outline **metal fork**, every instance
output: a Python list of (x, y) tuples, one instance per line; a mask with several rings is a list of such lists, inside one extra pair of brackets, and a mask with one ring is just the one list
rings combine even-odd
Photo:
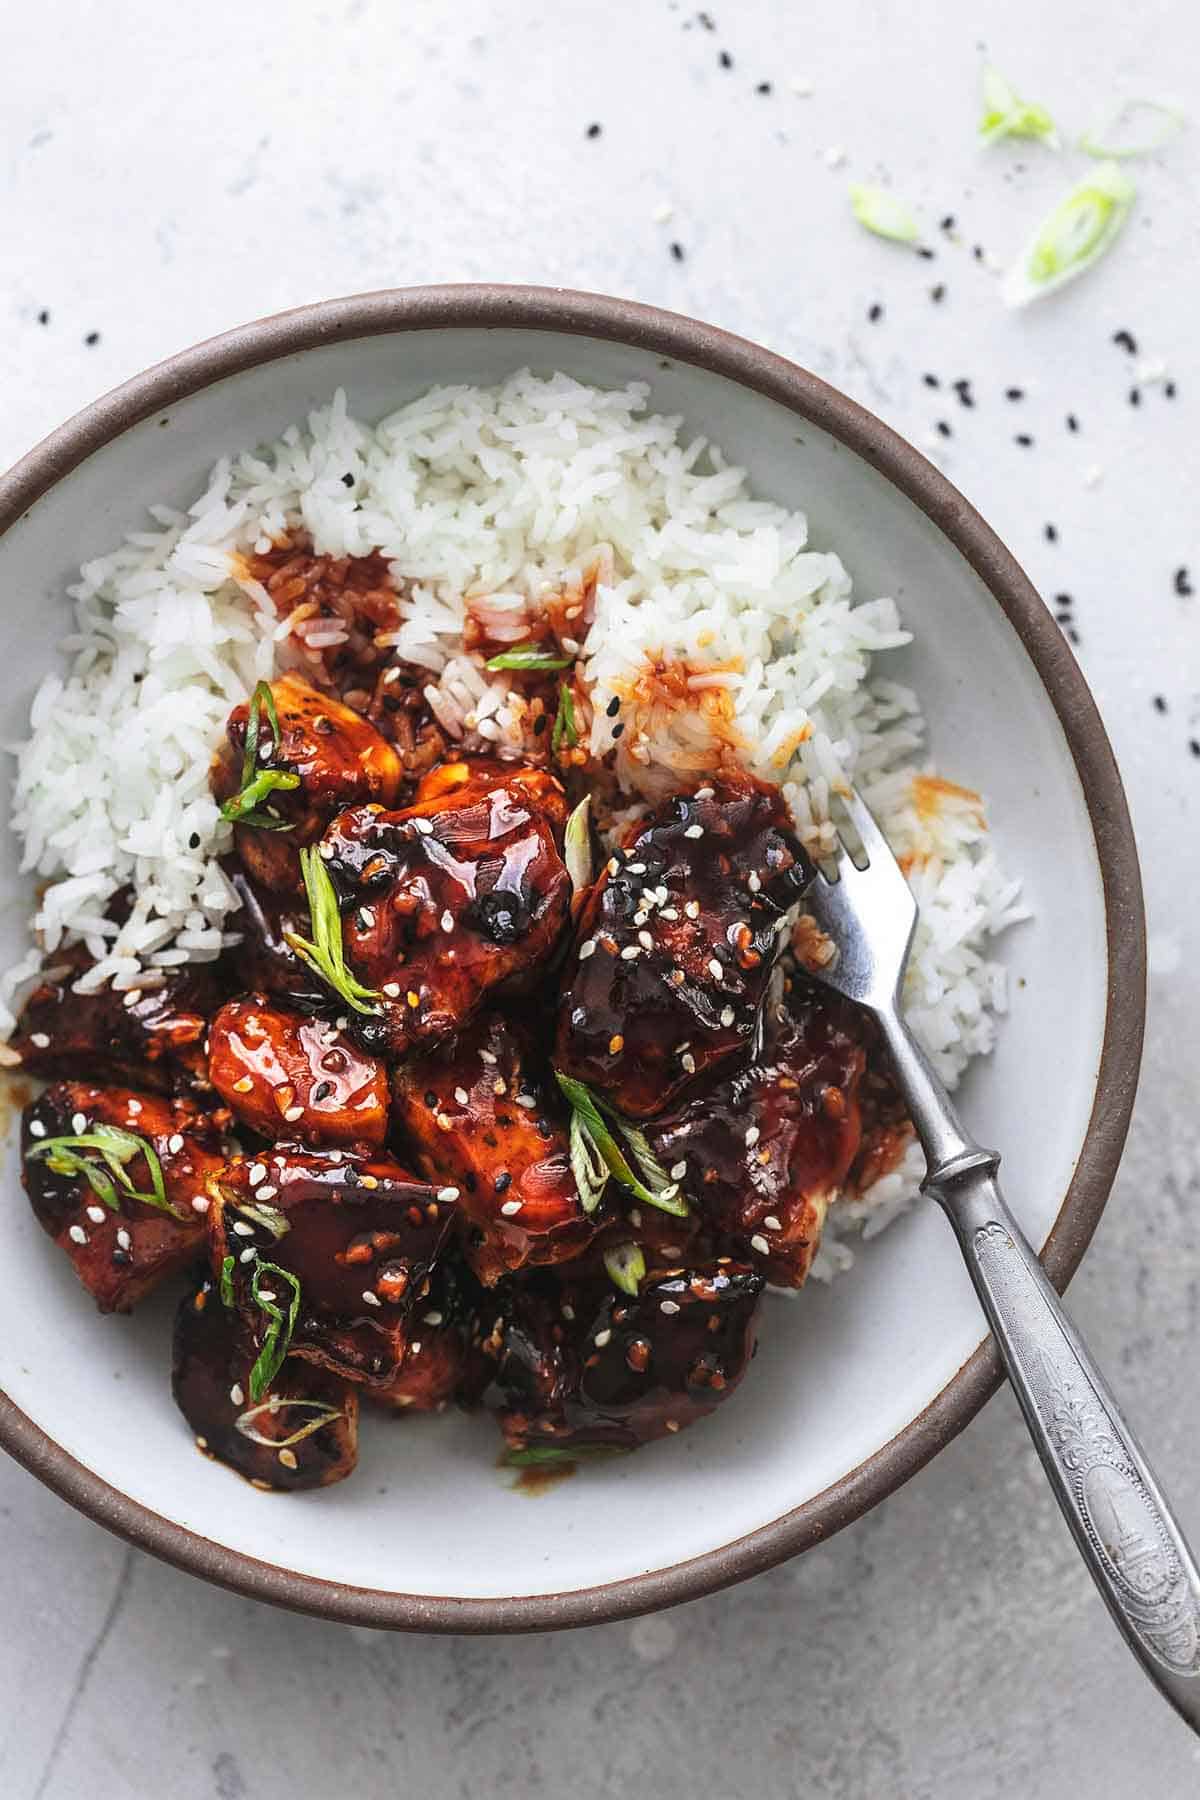
[(1152, 1680), (1193, 1730), (1200, 1732), (1200, 1576), (1190, 1550), (1139, 1447), (1001, 1193), (995, 1176), (1001, 1157), (971, 1139), (901, 1012), (901, 987), (919, 910), (912, 892), (868, 807), (852, 792), (844, 802), (867, 863), (860, 867), (839, 839), (835, 878), (821, 871), (806, 897), (806, 907), (837, 953), (813, 976), (874, 1015), (928, 1164), (922, 1191), (934, 1195), (951, 1222), (1046, 1474), (1086, 1564), (1122, 1634)]

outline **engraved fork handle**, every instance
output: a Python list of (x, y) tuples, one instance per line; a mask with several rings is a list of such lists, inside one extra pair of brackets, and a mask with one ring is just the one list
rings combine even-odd
[(969, 1139), (929, 1062), (895, 1009), (876, 1012), (929, 1167), (922, 1189), (936, 1197), (950, 1219), (1047, 1476), (1082, 1555), (1115, 1621), (1151, 1679), (1194, 1731), (1200, 1732), (1200, 1574), (1181, 1530), (1119, 1409), (1000, 1192), (995, 1176), (1000, 1157)]

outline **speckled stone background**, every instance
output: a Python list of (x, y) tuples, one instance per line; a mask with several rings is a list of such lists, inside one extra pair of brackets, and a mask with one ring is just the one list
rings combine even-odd
[[(1153, 950), (1150, 1049), (1122, 1178), (1070, 1300), (1133, 1414), (1192, 1535), (1200, 1543), (1198, 1002), (1200, 636), (1185, 569), (1200, 588), (1195, 449), (1200, 391), (1195, 314), (1199, 232), (1196, 128), (1136, 171), (1142, 198), (1119, 251), (1085, 283), (1026, 316), (1002, 311), (995, 268), (1085, 160), (1032, 145), (975, 148), (976, 70), (983, 50), (1074, 133), (1119, 94), (1185, 98), (1200, 44), (1196, 10), (1168, 0), (974, 0), (719, 1), (708, 23), (684, 1), (290, 0), (286, 3), (45, 0), (10, 13), (0, 65), (0, 462), (10, 461), (73, 409), (149, 362), (228, 325), (308, 299), (386, 285), (472, 277), (562, 283), (634, 296), (709, 318), (796, 357), (859, 397), (937, 457), (1064, 609), (1124, 767), (1143, 850)], [(737, 1590), (637, 1623), (516, 1641), (393, 1638), (296, 1618), (223, 1595), (123, 1547), (7, 1463), (0, 1467), (0, 1794), (7, 1800), (272, 1800), (312, 1795), (685, 1796), (928, 1797), (1185, 1796), (1200, 1789), (1200, 1747), (1157, 1699), (1121, 1646), (1078, 1564), (1006, 1392), (920, 1478), (823, 1549)], [(847, 217), (846, 181), (886, 176), (922, 210), (938, 255), (928, 262), (862, 235)], [(938, 230), (952, 212), (961, 243)]]

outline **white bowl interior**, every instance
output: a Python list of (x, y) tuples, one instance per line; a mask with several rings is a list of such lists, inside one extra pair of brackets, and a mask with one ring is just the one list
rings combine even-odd
[[(496, 1469), (497, 1434), (484, 1418), (367, 1419), (356, 1477), (328, 1492), (288, 1499), (265, 1496), (197, 1454), (168, 1394), (170, 1302), (164, 1298), (131, 1320), (99, 1318), (32, 1217), (21, 1191), (11, 1133), (5, 1172), (6, 1309), (0, 1340), (0, 1384), (31, 1419), (87, 1468), (153, 1511), (229, 1549), (335, 1582), (419, 1595), (477, 1597), (557, 1593), (657, 1570), (729, 1543), (805, 1502), (887, 1443), (927, 1406), (982, 1339), (980, 1313), (950, 1233), (934, 1209), (920, 1208), (861, 1251), (856, 1268), (827, 1291), (814, 1285), (797, 1302), (769, 1301), (757, 1361), (735, 1401), (694, 1431), (528, 1498)], [(149, 501), (190, 502), (218, 453), (270, 438), (344, 385), (353, 411), (375, 418), (437, 381), (493, 382), (523, 363), (605, 384), (647, 379), (657, 408), (679, 413), (749, 467), (759, 492), (808, 511), (813, 544), (839, 550), (862, 597), (893, 593), (918, 642), (887, 666), (920, 690), (942, 771), (985, 792), (1006, 863), (1023, 876), (1037, 919), (1012, 931), (1003, 949), (1012, 977), (1012, 1008), (995, 1055), (968, 1077), (961, 1097), (975, 1132), (1004, 1151), (1007, 1194), (1033, 1241), (1043, 1243), (1059, 1208), (1086, 1131), (1102, 1043), (1106, 966), (1104, 907), (1094, 843), (1079, 781), (1060, 724), (1015, 634), (977, 576), (914, 504), (831, 436), (730, 380), (626, 346), (540, 331), (457, 329), (339, 342), (225, 380), (132, 429), (70, 474), (0, 541), (0, 739), (20, 737), (34, 685), (52, 663), (69, 616), (64, 587), (81, 561), (112, 546)], [(10, 851), (0, 884), (0, 950), (6, 962), (22, 947), (27, 900)]]

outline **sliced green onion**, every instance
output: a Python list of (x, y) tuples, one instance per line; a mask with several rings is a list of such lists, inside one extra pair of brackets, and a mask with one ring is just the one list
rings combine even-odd
[[(287, 1355), (299, 1310), (301, 1295), (300, 1283), (294, 1274), (275, 1264), (258, 1258), (255, 1262), (251, 1279), (251, 1296), (269, 1320), (260, 1351), (249, 1377), (250, 1398), (255, 1401), (260, 1400), (277, 1373)], [(276, 1280), (291, 1291), (286, 1318), (279, 1305), (276, 1294), (262, 1291), (261, 1283), (264, 1275)]]
[(613, 1283), (626, 1294), (637, 1297), (641, 1282), (646, 1273), (646, 1264), (643, 1252), (637, 1244), (630, 1242), (616, 1247), (604, 1253), (605, 1267)]
[(569, 1139), (572, 1170), (584, 1212), (590, 1215), (598, 1206), (609, 1178), (609, 1170), (579, 1113), (573, 1110), (571, 1116)]
[[(69, 1177), (82, 1176), (99, 1199), (112, 1211), (119, 1212), (123, 1196), (161, 1211), (178, 1220), (190, 1220), (191, 1214), (172, 1206), (166, 1195), (161, 1163), (153, 1146), (147, 1139), (114, 1126), (98, 1124), (86, 1133), (45, 1139), (27, 1154), (30, 1158), (45, 1156), (48, 1166), (54, 1173)], [(127, 1171), (126, 1166), (139, 1155), (144, 1158), (150, 1175), (151, 1192), (139, 1191)], [(96, 1152), (102, 1163), (80, 1152)]]
[(300, 785), (300, 777), (292, 772), (258, 769), (258, 752), (262, 710), (266, 712), (272, 740), (271, 745), (272, 755), (278, 750), (281, 734), (276, 707), (269, 683), (261, 680), (255, 687), (249, 706), (239, 792), (221, 805), (221, 816), (232, 823), (239, 823), (269, 830), (291, 830), (293, 825), (277, 818), (269, 811), (258, 812), (259, 803), (276, 790), (292, 790)]
[(354, 1010), (363, 1013), (379, 1012), (380, 1008), (370, 1003), (379, 1000), (379, 991), (363, 986), (351, 972), (345, 958), (341, 916), (333, 883), (316, 846), (300, 850), (299, 856), (309, 908), (313, 936), (311, 941), (289, 931), (284, 932), (285, 940), (300, 958)]
[(1135, 186), (1114, 162), (1106, 162), (1075, 186), (1040, 225), (1005, 278), (1003, 293), (1006, 303), (1014, 308), (1057, 289), (1081, 274), (1109, 250), (1122, 228), (1136, 194)]
[(235, 1258), (231, 1255), (226, 1255), (222, 1260), (219, 1288), (220, 1298), (223, 1305), (227, 1310), (232, 1310), (235, 1303), (233, 1284), (233, 1274), (235, 1266)]
[(992, 65), (985, 65), (982, 74), (982, 92), (983, 110), (978, 133), (985, 144), (1007, 137), (1014, 137), (1040, 140), (1057, 149), (1060, 141), (1052, 118), (1044, 108), (1021, 99), (1008, 81)]
[(591, 1445), (559, 1446), (540, 1444), (509, 1450), (504, 1457), (505, 1466), (517, 1468), (531, 1466), (572, 1463), (586, 1459), (596, 1459), (629, 1453), (620, 1445)]
[(570, 667), (574, 659), (567, 656), (560, 656), (545, 650), (532, 642), (494, 656), (485, 663), (487, 671), (515, 670), (520, 671), (555, 671)]
[(589, 823), (590, 809), (590, 795), (579, 803), (569, 816), (564, 833), (564, 863), (571, 878), (574, 890), (578, 894), (592, 882), (592, 854)]
[(291, 1227), (286, 1215), (279, 1209), (264, 1202), (252, 1200), (234, 1202), (234, 1207), (238, 1214), (271, 1234), (277, 1241), (287, 1234)]
[(569, 683), (564, 680), (560, 685), (558, 706), (551, 736), (551, 753), (557, 755), (564, 740), (569, 747), (575, 747), (579, 741), (575, 718), (573, 699)]
[(852, 184), (849, 191), (852, 210), (858, 222), (875, 235), (897, 242), (916, 243), (920, 238), (920, 230), (915, 218), (907, 205), (886, 189), (877, 186), (862, 184)]
[[(325, 1426), (345, 1416), (344, 1411), (324, 1402), (303, 1398), (281, 1398), (273, 1395), (267, 1400), (241, 1413), (235, 1420), (235, 1428), (243, 1435), (255, 1443), (277, 1449), (289, 1447), (314, 1434)], [(254, 1421), (265, 1413), (272, 1417), (287, 1410), (311, 1411), (316, 1415), (285, 1438), (266, 1437), (256, 1429)]]
[[(1122, 160), (1153, 154), (1181, 131), (1187, 119), (1182, 109), (1149, 99), (1133, 99), (1124, 103), (1102, 124), (1084, 133), (1079, 140), (1080, 146), (1087, 154), (1099, 158)], [(1111, 142), (1140, 111), (1153, 115), (1158, 121), (1140, 141)]]
[[(555, 1078), (574, 1115), (578, 1116), (594, 1147), (612, 1175), (644, 1202), (676, 1216), (687, 1216), (688, 1204), (677, 1183), (671, 1182), (651, 1151), (644, 1135), (603, 1102), (583, 1083), (554, 1069)], [(631, 1153), (641, 1172), (640, 1176), (634, 1170), (605, 1119), (605, 1113), (629, 1145)]]

